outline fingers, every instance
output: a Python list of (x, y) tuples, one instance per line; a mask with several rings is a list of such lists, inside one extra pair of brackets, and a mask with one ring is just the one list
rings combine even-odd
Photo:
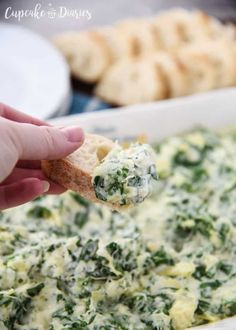
[(49, 194), (59, 194), (63, 193), (66, 189), (50, 180), (47, 178), (45, 176), (42, 172), (41, 169), (29, 169), (15, 168), (9, 176), (3, 181), (1, 185), (7, 185), (19, 182), (23, 180), (23, 179), (32, 178), (30, 179), (36, 178), (42, 181), (47, 181), (50, 185), (49, 190), (46, 192)]
[(39, 126), (45, 126), (49, 125), (49, 124), (36, 118), (34, 118), (30, 116), (20, 112), (2, 103), (0, 103), (0, 116), (2, 116), (2, 117), (16, 122), (27, 123), (33, 124)]
[(17, 168), (32, 169), (41, 169), (41, 161), (39, 160), (32, 161), (28, 160), (19, 160), (16, 165)]
[(41, 180), (46, 180), (41, 170), (35, 169), (29, 169), (15, 168), (9, 176), (1, 183), (2, 185), (11, 184), (26, 178), (37, 178)]
[(13, 207), (27, 202), (39, 196), (47, 191), (49, 187), (48, 183), (35, 178), (27, 178), (29, 179), (24, 179), (19, 182), (7, 185), (0, 186), (0, 210)]
[(80, 127), (76, 126), (67, 127), (62, 129), (59, 129), (55, 127), (43, 126), (37, 126), (30, 124), (15, 123), (2, 118), (0, 118), (0, 131), (2, 124), (3, 130), (7, 126), (8, 130), (6, 134), (8, 139), (7, 145), (12, 148), (13, 152), (17, 152), (18, 159), (25, 160), (32, 160), (55, 159), (63, 158), (77, 149), (82, 145), (84, 139), (84, 135), (83, 131)]

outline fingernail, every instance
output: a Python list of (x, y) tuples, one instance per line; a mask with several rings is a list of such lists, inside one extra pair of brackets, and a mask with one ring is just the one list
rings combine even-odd
[(66, 137), (69, 142), (78, 142), (83, 141), (84, 137), (84, 135), (83, 131), (80, 127), (76, 126), (70, 126), (62, 129), (61, 130)]
[(41, 181), (42, 183), (43, 189), (43, 193), (45, 193), (49, 190), (50, 186), (49, 182), (47, 181)]

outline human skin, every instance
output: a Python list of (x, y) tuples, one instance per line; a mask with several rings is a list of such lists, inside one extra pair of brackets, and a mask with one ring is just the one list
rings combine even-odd
[(61, 128), (54, 127), (45, 122), (24, 114), (3, 104), (0, 104), (0, 210), (16, 206), (29, 201), (45, 193), (58, 194), (64, 192), (64, 188), (46, 178), (42, 172), (41, 167), (41, 160), (47, 159), (48, 160), (63, 158), (74, 151), (82, 145), (84, 140), (84, 134), (81, 128), (77, 126), (72, 126)]

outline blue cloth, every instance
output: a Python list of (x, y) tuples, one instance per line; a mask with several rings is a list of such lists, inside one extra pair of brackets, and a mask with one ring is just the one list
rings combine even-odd
[(97, 111), (107, 109), (111, 107), (110, 105), (104, 102), (93, 96), (90, 96), (80, 92), (75, 91), (73, 94), (72, 102), (68, 115), (80, 113), (87, 112)]

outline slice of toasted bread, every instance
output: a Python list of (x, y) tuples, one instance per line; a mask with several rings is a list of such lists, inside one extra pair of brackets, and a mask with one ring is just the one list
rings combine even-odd
[(96, 198), (92, 182), (92, 174), (95, 167), (99, 165), (101, 161), (115, 145), (115, 143), (109, 139), (102, 136), (91, 134), (86, 134), (84, 143), (79, 149), (65, 158), (57, 160), (42, 160), (42, 169), (46, 176), (66, 188), (78, 192), (82, 197), (95, 202), (102, 202)]

